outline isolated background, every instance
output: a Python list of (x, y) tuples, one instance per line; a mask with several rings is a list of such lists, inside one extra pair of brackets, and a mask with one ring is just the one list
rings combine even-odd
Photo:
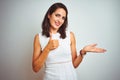
[(32, 70), (33, 41), (35, 34), (39, 33), (41, 30), (41, 23), (46, 12), (49, 7), (50, 6), (55, 2), (62, 2), (67, 6), (69, 13), (68, 17), (69, 19), (69, 23), (68, 30), (73, 31), (76, 37), (77, 43), (77, 51), (79, 52), (80, 49), (86, 45), (93, 43), (98, 43), (98, 47), (102, 47), (108, 50), (105, 54), (102, 54), (88, 53), (85, 57), (83, 61), (77, 69), (76, 69), (78, 77), (78, 80), (120, 80), (120, 61), (119, 63), (120, 55), (120, 40), (119, 36), (120, 32), (120, 0), (57, 0), (5, 0), (0, 0), (0, 80), (41, 80), (41, 72), (35, 74)]

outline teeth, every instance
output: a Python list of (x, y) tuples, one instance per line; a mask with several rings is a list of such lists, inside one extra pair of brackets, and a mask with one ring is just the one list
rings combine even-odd
[(59, 22), (55, 22), (55, 23), (58, 27), (60, 24)]

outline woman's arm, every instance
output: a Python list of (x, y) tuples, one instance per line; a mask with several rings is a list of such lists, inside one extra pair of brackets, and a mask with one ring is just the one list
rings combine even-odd
[(71, 32), (70, 34), (71, 46), (72, 58), (73, 65), (76, 69), (78, 67), (81, 62), (83, 58), (83, 54), (84, 54), (87, 52), (83, 53), (83, 51), (79, 51), (82, 52), (82, 55), (77, 56), (76, 47), (76, 42), (74, 34)]
[(70, 35), (71, 41), (71, 45), (72, 59), (73, 65), (76, 69), (82, 61), (84, 55), (88, 52), (101, 53), (107, 52), (106, 51), (105, 49), (96, 47), (97, 44), (91, 44), (86, 46), (82, 49), (80, 50), (80, 54), (81, 55), (77, 56), (76, 47), (76, 41), (73, 33), (71, 31)]
[(34, 71), (37, 72), (40, 70), (44, 63), (46, 59), (49, 52), (49, 48), (46, 46), (44, 50), (42, 51), (39, 41), (39, 35), (37, 34), (34, 39), (34, 46), (33, 55), (32, 66)]
[(34, 46), (33, 55), (32, 66), (34, 71), (37, 72), (41, 69), (44, 64), (44, 62), (45, 62), (48, 55), (50, 51), (57, 48), (59, 44), (58, 41), (59, 40), (52, 40), (50, 36), (50, 38), (48, 43), (44, 49), (42, 50), (44, 51), (42, 51), (39, 40), (39, 35), (37, 34), (34, 39)]

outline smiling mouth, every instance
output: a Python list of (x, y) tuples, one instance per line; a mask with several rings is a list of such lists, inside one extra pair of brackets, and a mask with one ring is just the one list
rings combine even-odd
[(60, 22), (55, 22), (56, 27), (57, 26), (60, 26)]

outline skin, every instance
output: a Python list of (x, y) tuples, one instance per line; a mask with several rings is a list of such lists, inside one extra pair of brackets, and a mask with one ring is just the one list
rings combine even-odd
[(50, 29), (51, 34), (52, 33), (56, 33), (61, 26), (63, 24), (66, 17), (66, 13), (64, 9), (60, 8), (57, 9), (57, 10), (50, 15), (48, 15), (48, 17), (50, 21), (51, 26)]
[[(58, 40), (53, 40), (51, 36), (50, 37), (49, 41), (45, 48), (42, 50), (44, 51), (42, 51), (39, 40), (39, 36), (40, 35), (36, 34), (34, 40), (34, 46), (33, 55), (33, 59), (32, 63), (33, 69), (36, 73), (37, 72), (41, 69), (44, 64), (44, 62), (45, 62), (50, 51), (56, 49), (59, 45), (59, 44)], [(71, 48), (72, 62), (74, 67), (77, 68), (81, 62), (83, 58), (83, 54), (84, 55), (88, 52), (102, 53), (106, 51), (105, 49), (96, 47), (97, 44), (91, 44), (86, 46), (80, 51), (80, 55), (78, 56), (77, 57), (76, 46), (76, 42), (75, 37), (73, 32), (70, 32), (70, 37), (71, 45), (70, 43)], [(49, 20), (51, 25), (50, 28), (50, 34), (54, 34), (57, 33), (57, 32), (61, 26), (63, 24), (66, 17), (66, 13), (64, 9), (63, 8), (59, 8), (54, 11), (56, 12), (54, 12), (50, 15), (48, 15)]]

